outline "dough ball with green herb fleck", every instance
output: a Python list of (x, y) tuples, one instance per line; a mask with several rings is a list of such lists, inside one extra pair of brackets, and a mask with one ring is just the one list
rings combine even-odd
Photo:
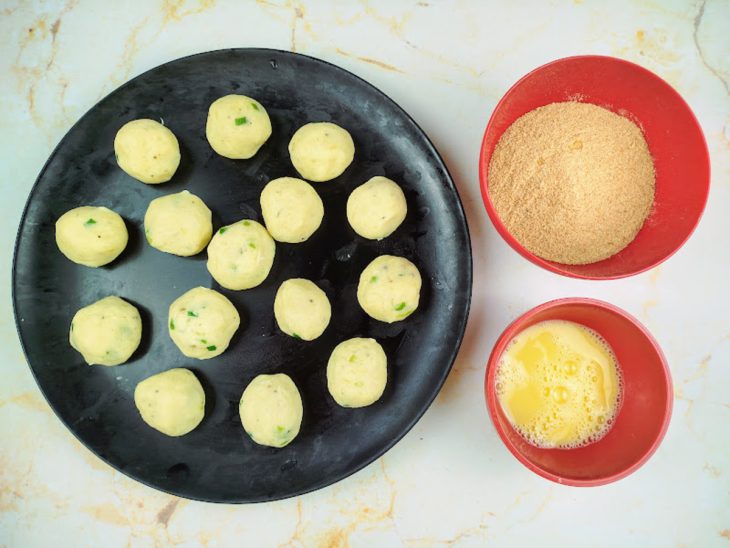
[(376, 176), (356, 188), (350, 195), (347, 202), (347, 217), (350, 224), (357, 234), (365, 238), (376, 240), (382, 239), (392, 234), (405, 219), (407, 211), (407, 205), (403, 190), (393, 181), (383, 176)]
[(126, 362), (139, 346), (141, 340), (142, 326), (140, 315), (136, 307), (117, 296), (110, 296), (100, 300), (77, 311), (72, 320), (69, 335), (69, 340), (72, 347), (82, 354), (85, 361), (90, 365), (116, 366)]
[(144, 219), (145, 235), (149, 244), (158, 250), (180, 256), (192, 256), (203, 250), (210, 240), (212, 235), (212, 220), (211, 211), (200, 198), (185, 190), (181, 192), (160, 197), (151, 201), (147, 209)]
[(337, 345), (330, 356), (327, 367), (327, 383), (329, 392), (340, 406), (354, 408), (368, 406), (378, 400), (382, 395), (387, 382), (387, 357), (381, 345), (372, 338), (352, 338)]
[(286, 446), (296, 437), (299, 432), (303, 415), (303, 407), (300, 393), (291, 378), (285, 374), (276, 374), (272, 375), (260, 375), (254, 378), (244, 391), (239, 404), (239, 413), (243, 428), (255, 443), (262, 445), (279, 448)]
[(388, 255), (382, 255), (373, 260), (363, 271), (359, 280), (357, 295), (358, 301), (365, 312), (374, 319), (388, 323), (392, 323), (404, 319), (414, 312), (418, 307), (422, 282), (420, 274), (416, 266), (405, 258)]
[(55, 227), (55, 235), (58, 248), (67, 258), (75, 263), (91, 267), (97, 267), (105, 265), (113, 261), (126, 247), (128, 240), (128, 233), (124, 221), (117, 213), (105, 207), (82, 206), (68, 211), (57, 220)]
[(310, 341), (319, 337), (324, 331), (328, 325), (331, 317), (331, 306), (326, 294), (310, 280), (295, 278), (283, 281), (276, 294), (274, 304), (274, 315), (280, 329), (285, 333), (295, 338)]
[(198, 287), (188, 291), (174, 301), (169, 307), (168, 322), (169, 334), (173, 341), (185, 356), (198, 359), (210, 359), (223, 353), (229, 345), (231, 339), (240, 325), (240, 316), (233, 304), (222, 294), (214, 290), (202, 287)]
[(205, 394), (201, 384), (197, 378), (190, 370), (183, 368), (176, 368), (150, 376), (137, 384), (134, 393), (135, 404), (144, 422), (153, 428), (169, 436), (177, 437), (188, 433), (197, 427), (204, 417), (205, 399)]
[(207, 267), (210, 273), (219, 284), (227, 289), (240, 290), (252, 288), (261, 284), (267, 277), (271, 269), (275, 255), (275, 243), (265, 228), (257, 222), (252, 220), (243, 220), (230, 225), (221, 227), (213, 237), (208, 247), (208, 256)]
[(355, 150), (353, 141), (348, 131), (335, 124), (327, 122), (317, 122), (304, 125), (296, 131), (291, 140), (288, 147), (292, 164), (300, 175), (307, 180), (318, 182), (328, 181), (342, 174), (353, 160)]
[(317, 229), (320, 225), (324, 214), (324, 207), (321, 199), (313, 187), (308, 183), (298, 178), (282, 177), (271, 181), (266, 185), (261, 194), (260, 201), (262, 213), (267, 230), (275, 240), (288, 243), (299, 243), (308, 239)]
[(115, 154), (119, 167), (132, 177), (144, 183), (151, 184), (157, 184), (169, 181), (177, 170), (180, 162), (180, 151), (178, 142), (174, 134), (162, 124), (154, 120), (148, 119), (139, 119), (128, 122), (117, 132), (114, 142)]
[(211, 104), (209, 109), (206, 126), (206, 136), (213, 150), (222, 156), (233, 159), (251, 159), (270, 136), (272, 131), (270, 119), (264, 107), (257, 100), (241, 95), (228, 95), (218, 99)]

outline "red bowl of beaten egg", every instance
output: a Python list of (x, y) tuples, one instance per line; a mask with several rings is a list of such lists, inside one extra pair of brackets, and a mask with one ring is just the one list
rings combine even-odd
[[(500, 437), (510, 452), (525, 466), (540, 476), (561, 484), (575, 486), (598, 486), (619, 480), (634, 472), (648, 460), (658, 448), (668, 428), (672, 410), (673, 392), (671, 377), (664, 355), (657, 343), (646, 329), (634, 318), (619, 308), (601, 301), (584, 298), (565, 298), (545, 303), (525, 313), (506, 328), (495, 345), (488, 362), (485, 380), (485, 393), (489, 414)], [(613, 350), (622, 382), (618, 406), (610, 429), (597, 441), (573, 449), (553, 448), (541, 448), (527, 441), (512, 425), (498, 397), (496, 386), (501, 357), (519, 334), (537, 324), (553, 320), (576, 323), (588, 328), (601, 336)]]
[[(513, 85), (497, 105), (488, 123), (482, 143), (479, 164), (480, 187), (487, 211), (495, 227), (508, 244), (528, 260), (550, 271), (567, 276), (586, 279), (612, 279), (630, 276), (650, 269), (673, 255), (692, 234), (702, 215), (709, 191), (710, 169), (708, 150), (700, 125), (687, 104), (671, 86), (651, 72), (635, 64), (616, 58), (601, 56), (578, 56), (557, 60), (534, 70)], [(539, 107), (567, 101), (590, 103), (609, 110), (634, 122), (641, 130), (654, 163), (655, 175), (654, 203), (646, 220), (633, 241), (617, 254), (594, 263), (569, 265), (543, 259), (525, 248), (510, 232), (500, 218), (489, 194), (490, 164), (495, 147), (503, 134), (517, 119)]]

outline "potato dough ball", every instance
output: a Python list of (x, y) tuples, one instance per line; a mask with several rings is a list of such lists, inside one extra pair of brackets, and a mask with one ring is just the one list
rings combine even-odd
[(328, 326), (331, 316), (331, 308), (330, 303), (325, 293), (311, 281), (299, 278), (283, 281), (276, 294), (274, 304), (274, 314), (279, 328), (285, 333), (296, 338), (310, 341), (320, 336)]
[(405, 219), (407, 211), (407, 204), (403, 191), (393, 180), (377, 175), (355, 189), (350, 195), (347, 202), (347, 217), (350, 224), (357, 234), (365, 238), (376, 240), (382, 239), (392, 234)]
[(89, 365), (96, 365), (114, 366), (126, 362), (139, 346), (141, 340), (142, 326), (140, 315), (136, 307), (117, 296), (109, 296), (78, 310), (72, 319), (69, 336), (70, 345), (80, 353)]
[(128, 241), (128, 233), (124, 221), (117, 213), (105, 207), (82, 206), (68, 211), (57, 220), (55, 227), (55, 235), (58, 248), (67, 258), (75, 263), (91, 267), (98, 267), (109, 263), (119, 256), (126, 246)]
[(255, 154), (271, 135), (272, 127), (268, 114), (262, 105), (257, 101), (249, 97), (241, 95), (228, 95), (218, 99), (211, 104), (209, 109), (206, 126), (206, 136), (213, 150), (220, 155), (232, 159), (249, 159)]
[(261, 194), (260, 201), (264, 220), (267, 229), (274, 239), (281, 242), (298, 243), (305, 241), (315, 232), (320, 225), (324, 214), (324, 209), (322, 201), (317, 193), (311, 185), (300, 179), (288, 177), (282, 177), (271, 181), (266, 185)]
[(144, 422), (153, 428), (169, 436), (181, 436), (188, 433), (197, 427), (204, 417), (205, 394), (200, 382), (190, 370), (182, 368), (175, 368), (158, 374), (153, 375), (138, 383), (134, 392), (134, 398), (135, 404)]
[(162, 196), (151, 201), (147, 209), (144, 219), (145, 235), (148, 242), (151, 246), (161, 251), (181, 256), (192, 256), (203, 250), (210, 240), (212, 235), (212, 215), (210, 210), (200, 198), (185, 190), (179, 193)]
[(174, 134), (166, 127), (157, 121), (149, 119), (139, 119), (128, 122), (117, 132), (114, 142), (115, 156), (118, 164), (126, 173), (142, 182), (149, 184), (159, 184), (170, 180), (178, 168), (180, 161), (180, 151), (178, 142)]
[(253, 379), (243, 392), (239, 406), (239, 414), (244, 429), (254, 442), (261, 445), (280, 448), (290, 443), (297, 435), (300, 429), (303, 413), (303, 408), (300, 394), (296, 386), (289, 376), (282, 374), (260, 375)]
[(363, 271), (360, 277), (357, 295), (359, 303), (365, 312), (374, 319), (389, 323), (402, 320), (414, 312), (419, 305), (420, 291), (422, 283), (420, 274), (416, 266), (405, 258), (387, 255), (382, 255), (373, 260)]
[(219, 284), (227, 289), (240, 290), (252, 288), (261, 284), (267, 277), (271, 269), (275, 255), (275, 242), (263, 226), (254, 220), (243, 220), (220, 228), (211, 241), (208, 247), (208, 256), (207, 267), (210, 273)]
[(327, 367), (327, 383), (329, 392), (338, 404), (344, 407), (358, 408), (370, 405), (379, 399), (383, 393), (387, 382), (387, 357), (380, 344), (372, 338), (353, 338), (343, 342), (336, 346), (331, 355)]
[(308, 123), (297, 130), (290, 141), (288, 148), (293, 166), (302, 177), (311, 181), (319, 182), (331, 180), (343, 173), (353, 160), (354, 156), (354, 143), (348, 131), (332, 123), (326, 122)]
[(171, 304), (169, 310), (168, 325), (170, 337), (185, 356), (198, 359), (210, 359), (223, 353), (227, 348), (231, 339), (240, 325), (240, 317), (235, 307), (225, 296), (214, 290), (202, 287), (197, 287), (186, 292)]

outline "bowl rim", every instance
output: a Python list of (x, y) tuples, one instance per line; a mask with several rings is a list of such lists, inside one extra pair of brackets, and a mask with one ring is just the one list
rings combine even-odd
[[(645, 326), (634, 317), (622, 309), (607, 302), (592, 298), (578, 297), (568, 297), (549, 301), (528, 310), (511, 322), (499, 336), (492, 349), (486, 366), (484, 386), (485, 398), (490, 418), (494, 427), (503, 443), (512, 455), (527, 468), (542, 477), (559, 484), (577, 487), (588, 487), (601, 486), (621, 480), (641, 468), (654, 454), (663, 440), (668, 429), (672, 415), (674, 395), (671, 373), (665, 356), (658, 343)], [(522, 331), (522, 324), (541, 312), (565, 305), (576, 305), (575, 304), (596, 307), (618, 315), (638, 329), (646, 338), (658, 356), (666, 382), (666, 405), (660, 429), (652, 443), (637, 461), (625, 469), (604, 477), (589, 479), (579, 479), (567, 478), (547, 471), (526, 458), (509, 439), (499, 424), (496, 410), (499, 405), (495, 392), (491, 387), (494, 383), (496, 364), (503, 351), (506, 341)], [(498, 347), (502, 347), (501, 351), (497, 354)]]
[[(705, 211), (709, 196), (711, 176), (711, 163), (706, 139), (700, 123), (690, 106), (673, 86), (653, 72), (635, 63), (618, 57), (588, 54), (564, 57), (548, 62), (533, 69), (517, 80), (504, 94), (495, 106), (487, 123), (480, 146), (478, 165), (479, 181), (482, 199), (489, 217), (497, 231), (506, 243), (526, 259), (548, 271), (568, 277), (586, 280), (612, 280), (630, 277), (648, 271), (669, 259), (683, 247), (695, 231)], [(488, 193), (488, 167), (493, 152), (492, 150), (487, 158), (486, 149), (487, 136), (498, 114), (512, 93), (528, 79), (537, 73), (557, 64), (588, 59), (603, 62), (613, 62), (625, 65), (649, 78), (657, 80), (666, 86), (670, 94), (686, 109), (698, 132), (705, 162), (707, 166), (707, 178), (702, 181), (704, 198), (698, 215), (684, 239), (668, 254), (638, 269), (608, 276), (591, 276), (570, 271), (558, 263), (548, 261), (532, 253), (519, 243), (506, 227), (499, 217)]]

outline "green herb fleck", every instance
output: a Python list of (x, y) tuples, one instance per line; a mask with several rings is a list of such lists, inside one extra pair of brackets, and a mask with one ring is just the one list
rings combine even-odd
[(301, 337), (296, 333), (292, 333), (292, 338), (293, 336), (296, 340), (297, 339), (301, 340)]
[(192, 317), (196, 317), (196, 319), (199, 315), (199, 314), (193, 311), (189, 310), (187, 312), (187, 316)]
[(84, 224), (86, 226), (90, 226), (96, 224), (96, 222), (93, 218), (89, 218)]
[(370, 283), (373, 283), (377, 282), (378, 277), (376, 276), (372, 276), (370, 279)]
[(245, 117), (240, 117), (235, 119), (235, 125), (239, 126), (244, 124), (247, 123), (247, 118)]
[(175, 325), (173, 319), (170, 319), (169, 326), (171, 330), (173, 330), (175, 329)]
[(253, 102), (250, 103), (253, 109), (257, 111), (259, 110), (259, 108), (257, 104)]
[(207, 350), (213, 352), (211, 351), (215, 351), (217, 347), (214, 345), (209, 345), (211, 346), (207, 346)]
[(356, 361), (356, 357), (354, 354), (349, 357), (349, 362), (351, 362), (351, 363)]
[(221, 227), (219, 230), (219, 234), (223, 234), (227, 229), (227, 227)]
[(248, 245), (250, 248), (255, 249), (256, 249), (256, 244), (252, 242), (249, 242)]
[(404, 309), (406, 307), (406, 303), (404, 302), (402, 302), (396, 306), (395, 309), (396, 311), (400, 311)]
[(250, 225), (250, 221), (246, 220), (242, 221), (242, 222), (244, 226), (248, 226)]
[(203, 339), (202, 339), (199, 341), (203, 344), (207, 344), (207, 340)]
[(285, 427), (280, 425), (279, 424), (276, 428), (279, 433), (284, 433), (285, 429)]

